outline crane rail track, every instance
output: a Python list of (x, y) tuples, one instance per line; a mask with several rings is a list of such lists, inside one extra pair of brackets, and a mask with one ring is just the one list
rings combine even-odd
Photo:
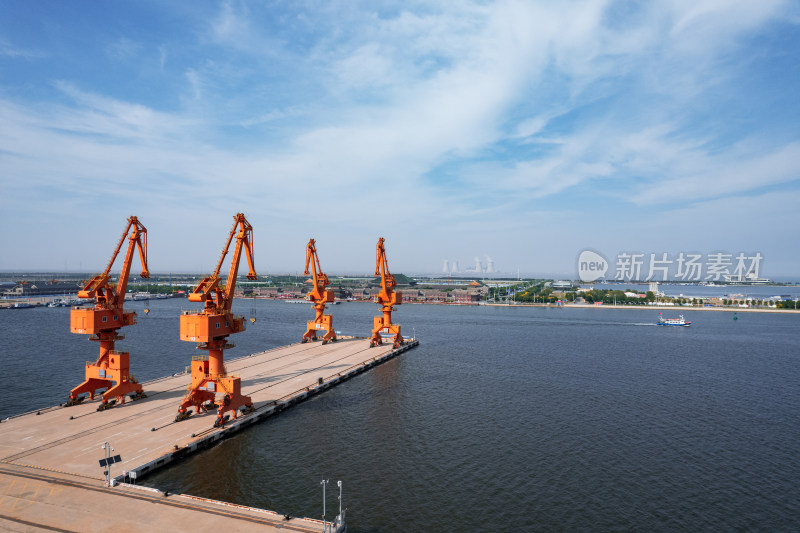
[[(117, 419), (95, 427), (87, 431), (85, 430), (0, 459), (0, 462), (12, 463), (31, 455), (75, 440), (84, 436), (88, 433), (96, 433), (125, 421), (133, 420), (163, 411), (163, 406), (156, 406), (130, 415), (121, 419)], [(303, 372), (292, 374), (280, 380), (275, 381), (265, 386), (248, 392), (248, 394), (254, 394), (268, 389), (314, 371), (317, 369), (310, 369)], [(287, 357), (296, 356), (300, 353), (310, 350), (317, 345), (313, 344), (307, 347), (303, 347), (300, 351), (283, 355), (241, 367), (242, 368), (253, 368), (280, 360)], [(148, 397), (140, 402), (144, 402), (153, 397), (164, 393), (184, 390), (186, 386), (178, 386), (168, 388), (158, 392), (148, 393)], [(323, 356), (316, 355), (274, 368), (273, 371), (279, 371), (294, 364), (307, 362)], [(265, 404), (257, 408), (257, 410), (273, 404), (282, 399), (293, 396), (304, 389), (299, 389), (276, 400), (267, 400)], [(73, 418), (76, 419), (105, 412), (94, 411)], [(161, 429), (180, 422), (172, 421), (155, 429)], [(328, 362), (332, 364), (350, 357), (352, 353), (344, 357)], [(265, 374), (258, 374), (249, 380), (257, 379)], [(245, 356), (234, 361), (241, 361), (251, 356)], [(366, 348), (355, 353), (361, 353), (370, 349)], [(153, 381), (160, 381), (166, 378), (161, 378)], [(223, 428), (209, 428), (220, 430)], [(335, 343), (332, 348), (336, 347)]]
[[(273, 519), (265, 517), (257, 517), (230, 510), (218, 510), (195, 504), (191, 505), (171, 500), (166, 496), (150, 496), (146, 494), (134, 494), (130, 492), (100, 487), (92, 483), (29, 472), (21, 472), (0, 466), (0, 473), (15, 477), (89, 491), (161, 505), (225, 517), (257, 524), (268, 525), (286, 530), (303, 532), (316, 531), (309, 528), (299, 527), (280, 519)], [(52, 527), (45, 524), (33, 523), (5, 515), (0, 514), (0, 518), (41, 528), (58, 531), (71, 531)], [(235, 531), (235, 525), (230, 528)]]

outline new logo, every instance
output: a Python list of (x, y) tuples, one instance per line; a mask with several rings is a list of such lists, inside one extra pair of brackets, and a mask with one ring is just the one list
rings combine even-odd
[(608, 269), (608, 261), (601, 255), (591, 250), (585, 250), (580, 253), (578, 260), (578, 272), (580, 280), (587, 283), (595, 281), (603, 277)]

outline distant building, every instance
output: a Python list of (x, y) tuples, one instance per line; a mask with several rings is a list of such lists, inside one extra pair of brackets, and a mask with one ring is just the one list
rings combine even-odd
[(664, 292), (663, 291), (659, 291), (658, 287), (658, 283), (654, 281), (650, 281), (648, 291), (652, 292), (656, 296), (664, 296)]
[(419, 302), (423, 301), (419, 290), (412, 289), (410, 290), (407, 289), (402, 291), (402, 303), (410, 303)]
[(478, 303), (481, 299), (481, 294), (479, 291), (472, 288), (467, 289), (455, 289), (450, 292), (449, 301), (453, 303)]
[(646, 298), (646, 294), (636, 293), (627, 291), (624, 293), (626, 297), (631, 298)]
[(755, 272), (752, 271), (743, 276), (742, 274), (734, 275), (725, 275), (724, 277), (726, 282), (733, 284), (752, 285), (758, 285), (767, 284), (771, 283), (771, 280), (767, 278), (763, 278), (759, 277)]
[(496, 271), (493, 260), (487, 255), (486, 257), (487, 265), (485, 272), (487, 274), (495, 273)]
[(74, 282), (60, 282), (56, 280), (50, 280), (52, 281), (34, 282), (22, 281), (12, 288), (8, 289), (3, 292), (3, 296), (20, 297), (26, 297), (46, 295), (67, 294), (76, 294), (80, 287)]

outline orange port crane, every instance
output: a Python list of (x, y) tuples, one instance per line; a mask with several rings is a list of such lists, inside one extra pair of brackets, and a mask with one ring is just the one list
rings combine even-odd
[(376, 252), (376, 265), (375, 276), (381, 278), (381, 290), (375, 298), (375, 302), (381, 304), (382, 315), (374, 317), (374, 326), (370, 340), (370, 348), (382, 344), (382, 332), (388, 335), (395, 334), (393, 347), (398, 348), (403, 341), (401, 334), (401, 325), (392, 323), (391, 314), (394, 306), (402, 304), (402, 293), (394, 290), (396, 283), (394, 276), (389, 272), (384, 245), (385, 239), (381, 237), (378, 241)]
[(312, 302), (316, 313), (315, 320), (307, 322), (307, 330), (302, 339), (303, 343), (317, 340), (316, 331), (321, 330), (327, 331), (322, 340), (323, 345), (330, 341), (335, 342), (337, 338), (332, 326), (332, 316), (324, 314), (326, 304), (334, 301), (335, 293), (324, 288), (330, 284), (327, 275), (322, 272), (315, 245), (315, 241), (312, 237), (307, 245), (306, 252), (306, 260), (304, 276), (309, 275), (309, 264), (312, 269), (312, 282), (314, 287), (311, 293), (307, 295), (306, 299)]
[[(117, 333), (121, 327), (136, 324), (136, 315), (135, 311), (124, 312), (123, 305), (135, 248), (138, 248), (142, 269), (141, 278), (149, 278), (147, 263), (147, 231), (136, 216), (131, 216), (118, 244), (104, 272), (93, 277), (78, 293), (78, 298), (95, 299), (94, 307), (72, 308), (70, 315), (71, 333), (91, 334), (90, 340), (100, 342), (100, 355), (95, 363), (87, 363), (85, 369), (85, 382), (71, 390), (66, 406), (76, 405), (86, 398), (80, 395), (88, 392), (92, 400), (99, 389), (108, 389), (102, 394), (103, 401), (97, 410), (103, 410), (118, 403), (124, 403), (126, 394), (131, 394), (133, 401), (145, 397), (142, 387), (129, 372), (130, 356), (128, 352), (114, 351), (115, 341), (125, 338)], [(117, 285), (111, 282), (110, 272), (127, 236), (129, 243)]]
[[(180, 340), (198, 342), (197, 348), (208, 351), (207, 355), (193, 357), (191, 368), (192, 380), (184, 397), (175, 420), (180, 421), (192, 415), (188, 408), (193, 406), (197, 412), (217, 409), (218, 415), (214, 427), (222, 426), (228, 418), (224, 413), (232, 410), (233, 418), (237, 418), (239, 409), (244, 408), (245, 413), (254, 409), (250, 397), (241, 394), (241, 377), (227, 375), (223, 358), (224, 349), (234, 347), (227, 340), (228, 335), (246, 330), (245, 317), (232, 314), (231, 309), (241, 255), (244, 250), (249, 265), (248, 280), (257, 280), (257, 275), (254, 269), (252, 227), (243, 214), (239, 213), (234, 216), (235, 221), (214, 273), (202, 280), (188, 297), (189, 301), (205, 303), (201, 311), (184, 311), (180, 317)], [(226, 284), (221, 286), (219, 271), (235, 237), (235, 247)]]

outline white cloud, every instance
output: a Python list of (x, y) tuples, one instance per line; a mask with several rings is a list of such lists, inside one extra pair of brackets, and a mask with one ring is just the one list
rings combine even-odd
[(762, 188), (792, 182), (800, 182), (800, 173), (797, 167), (797, 162), (800, 158), (800, 142), (795, 142), (787, 145), (766, 151), (761, 147), (735, 145), (723, 153), (711, 155), (700, 151), (688, 151), (684, 153), (678, 153), (667, 168), (667, 175), (654, 182), (646, 189), (638, 193), (634, 198), (638, 203), (681, 202), (695, 202), (702, 199), (727, 197), (758, 190)]
[(188, 83), (190, 89), (190, 93), (193, 99), (198, 101), (202, 100), (203, 94), (201, 77), (199, 73), (194, 69), (190, 68), (185, 72), (185, 76)]
[(0, 57), (6, 57), (14, 59), (25, 59), (27, 60), (45, 58), (46, 54), (43, 52), (38, 50), (21, 48), (13, 45), (1, 39), (0, 40)]
[(106, 53), (112, 58), (118, 60), (127, 60), (136, 56), (140, 51), (142, 47), (139, 43), (127, 38), (121, 38), (106, 47)]
[[(85, 198), (110, 197), (118, 201), (94, 205), (110, 216), (120, 203), (157, 211), (164, 203), (181, 213), (244, 209), (282, 228), (281, 240), (342, 229), (355, 240), (389, 227), (439, 259), (438, 242), (500, 241), (504, 227), (524, 231), (555, 219), (530, 213), (564, 192), (594, 187), (597, 195), (647, 206), (746, 194), (797, 180), (790, 165), (800, 155), (797, 140), (771, 140), (768, 129), (721, 143), (718, 131), (697, 128), (697, 108), (709, 87), (726, 86), (735, 76), (720, 58), (735, 51), (740, 38), (762, 29), (786, 7), (786, 2), (739, 3), (727, 14), (723, 2), (702, 1), (634, 6), (609, 2), (505, 2), (446, 5), (397, 4), (396, 13), (326, 3), (313, 10), (296, 3), (279, 12), (273, 7), (225, 1), (190, 42), (187, 35), (158, 47), (159, 79), (150, 79), (174, 106), (145, 104), (133, 89), (123, 97), (94, 79), (64, 79), (54, 83), (62, 102), (31, 103), (0, 94), (0, 162), (16, 196), (27, 199), (26, 185), (86, 191)], [(123, 38), (107, 50), (135, 61), (140, 49), (133, 39)], [(213, 230), (214, 220), (197, 220), (196, 231)], [(422, 233), (429, 242), (421, 243), (411, 231)], [(170, 85), (164, 81), (170, 72), (178, 72)], [(550, 243), (574, 239), (560, 234)]]
[(158, 46), (159, 58), (159, 67), (162, 71), (164, 69), (167, 63), (168, 57), (168, 53), (166, 47), (162, 46)]
[(744, 0), (706, 0), (702, 1), (684, 0), (674, 0), (668, 8), (674, 22), (670, 30), (670, 35), (678, 46), (698, 52), (709, 49), (707, 43), (717, 46), (726, 46), (741, 33), (750, 31), (784, 11), (787, 4), (782, 0), (766, 0), (755, 2)]
[(339, 60), (331, 67), (331, 73), (337, 77), (344, 88), (380, 87), (393, 85), (395, 81), (393, 77), (393, 65), (391, 60), (376, 42), (371, 42), (364, 45), (350, 55)]

